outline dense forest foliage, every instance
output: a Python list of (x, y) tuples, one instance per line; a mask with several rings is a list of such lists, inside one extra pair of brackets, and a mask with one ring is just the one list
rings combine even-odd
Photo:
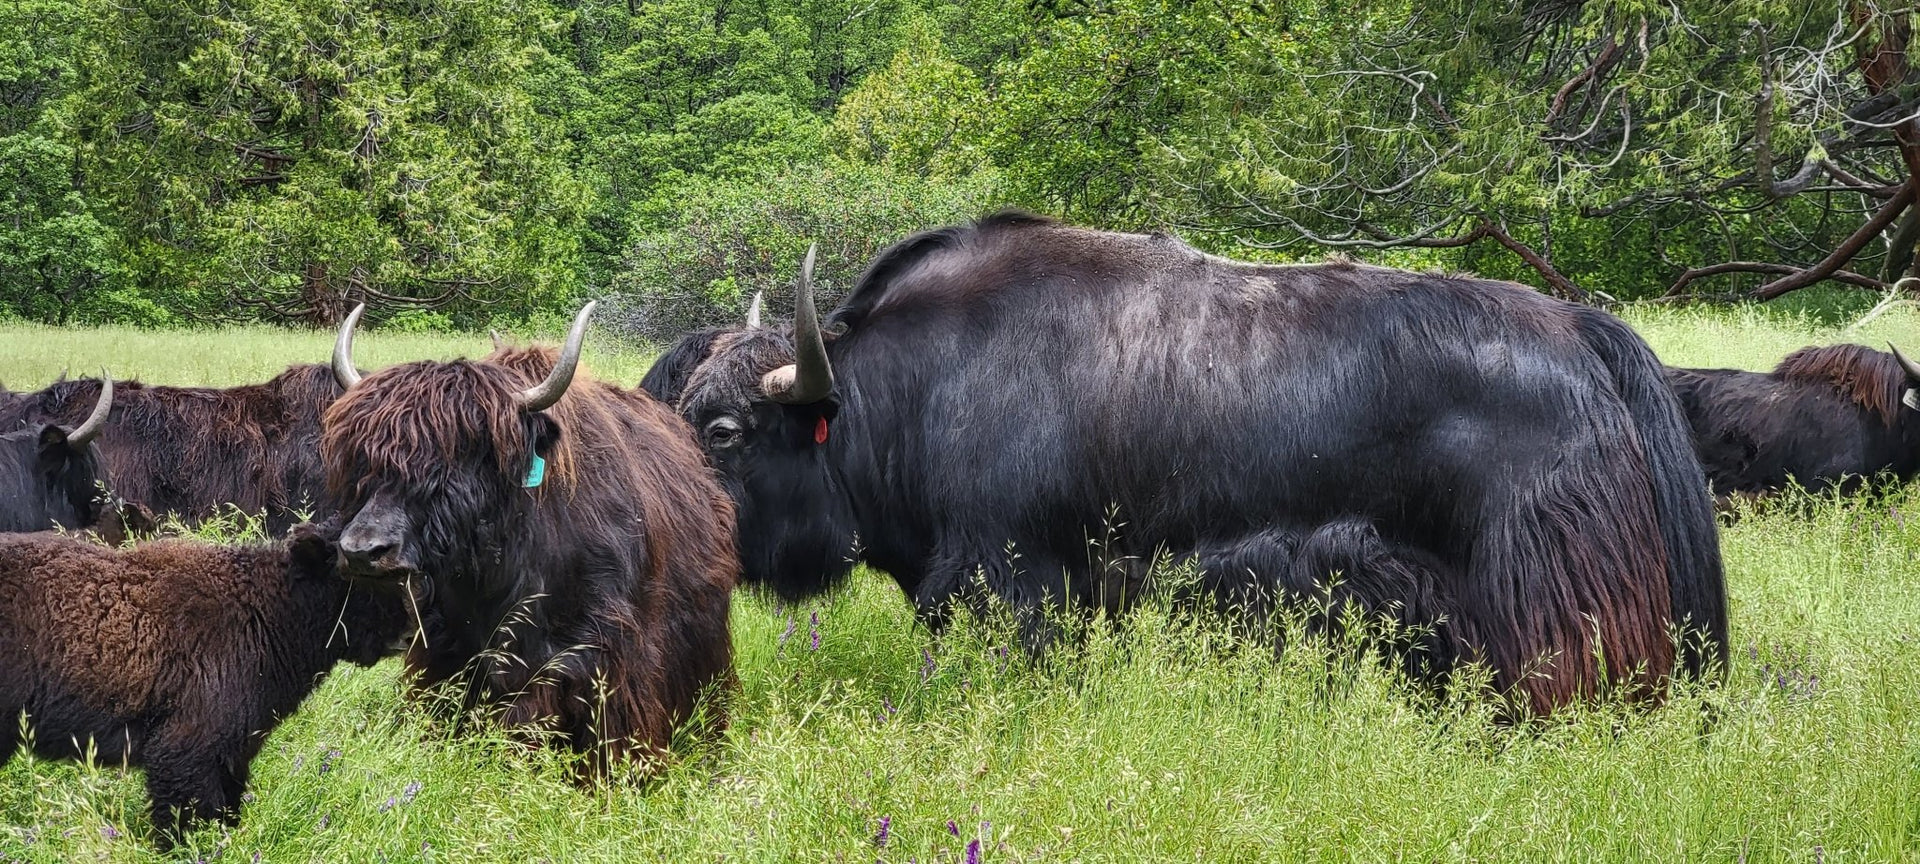
[(1200, 246), (1238, 257), (1291, 260), (1343, 251), (1375, 261), (1468, 269), (1579, 298), (1776, 296), (1822, 279), (1882, 290), (1912, 269), (1920, 209), (1912, 206), (1920, 161), (1920, 76), (1907, 59), (1913, 12), (1860, 2), (1521, 0), (1429, 3), (1311, 0), (0, 0), (0, 317), (167, 325), (248, 319), (326, 325), (363, 300), (390, 326), (429, 328), (548, 322), (585, 295), (609, 298), (610, 320), (650, 337), (737, 315), (754, 289), (770, 289), (776, 309), (808, 241), (822, 243), (822, 288), (843, 291), (875, 250), (911, 231), (1014, 205), (1105, 228), (1173, 230)]

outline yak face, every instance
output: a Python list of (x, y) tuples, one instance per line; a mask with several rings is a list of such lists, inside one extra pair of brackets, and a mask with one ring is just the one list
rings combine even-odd
[(51, 424), (0, 435), (0, 491), (6, 492), (5, 506), (0, 508), (0, 531), (41, 531), (60, 526), (71, 529), (88, 528), (115, 514), (118, 502), (106, 491), (107, 473), (90, 443), (101, 432), (112, 405), (112, 383), (104, 375), (101, 393), (91, 414), (81, 425), (70, 430)]
[[(337, 343), (334, 367), (346, 391), (324, 415), (321, 450), (331, 508), (343, 522), (338, 555), (343, 574), (355, 578), (397, 580), (418, 572), (431, 578), (459, 574), (475, 580), (503, 573), (511, 539), (517, 535), (546, 476), (545, 460), (554, 455), (560, 426), (543, 411), (566, 391), (577, 361), (591, 303), (579, 316), (558, 364), (547, 379), (529, 388), (522, 373), (493, 363), (464, 361), (404, 363), (361, 378), (350, 362), (352, 330), (361, 309), (348, 317)], [(498, 586), (479, 585), (483, 594)]]
[(764, 376), (793, 363), (793, 351), (786, 333), (757, 327), (726, 334), (715, 340), (707, 359), (688, 376), (678, 408), (694, 429), (721, 482), (736, 503), (736, 543), (743, 565), (743, 582), (769, 587), (785, 599), (799, 600), (832, 586), (848, 573), (855, 553), (852, 515), (828, 460), (840, 403), (832, 395), (806, 404), (787, 404), (768, 397), (759, 386)]
[[(854, 517), (829, 461), (839, 407), (811, 294), (810, 278), (814, 254), (810, 249), (802, 270), (792, 331), (762, 327), (755, 312), (742, 329), (692, 334), (659, 361), (673, 364), (667, 375), (648, 375), (663, 390), (677, 394), (677, 409), (688, 420), (736, 506), (737, 543), (746, 583), (766, 586), (787, 599), (800, 599), (831, 587), (849, 572), (855, 554)], [(682, 355), (706, 347), (698, 362), (690, 362)]]
[(532, 495), (523, 488), (536, 456), (547, 459), (558, 439), (558, 426), (544, 414), (519, 411), (509, 399), (521, 380), (506, 369), (470, 361), (405, 363), (370, 375), (331, 406), (325, 416), (321, 451), (333, 508), (344, 520), (338, 551), (343, 571), (353, 577), (399, 579), (418, 572), (472, 571), (498, 554), (507, 528), (521, 516)]

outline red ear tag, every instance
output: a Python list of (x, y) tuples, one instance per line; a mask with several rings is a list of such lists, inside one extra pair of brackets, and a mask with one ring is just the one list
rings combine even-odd
[(828, 439), (828, 420), (824, 417), (818, 418), (814, 432), (814, 440), (817, 445), (824, 445)]

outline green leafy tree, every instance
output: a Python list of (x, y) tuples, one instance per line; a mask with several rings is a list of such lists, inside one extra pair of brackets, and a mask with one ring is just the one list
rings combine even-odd
[(69, 121), (72, 107), (89, 74), (91, 24), (106, 10), (76, 0), (17, 0), (0, 7), (0, 306), (15, 314), (65, 324), (78, 318), (151, 317), (153, 309), (131, 301), (121, 282), (119, 237), (85, 171)]
[(815, 285), (823, 304), (835, 303), (879, 250), (913, 231), (972, 218), (987, 206), (990, 184), (984, 177), (936, 181), (875, 166), (835, 159), (761, 177), (737, 179), (691, 178), (673, 199), (664, 199), (641, 221), (662, 227), (636, 233), (612, 289), (615, 298), (606, 318), (619, 328), (645, 339), (667, 340), (691, 329), (739, 320), (754, 292), (767, 293), (769, 315), (791, 313), (791, 290), (800, 260), (811, 242), (821, 246)]
[(322, 324), (337, 320), (353, 301), (398, 308), (502, 304), (523, 310), (567, 296), (576, 289), (578, 219), (589, 203), (588, 190), (571, 176), (564, 130), (536, 106), (524, 82), (552, 60), (542, 48), (543, 8), (506, 0), (459, 4), (429, 3), (143, 0), (105, 25), (107, 66), (88, 92), (89, 169), (124, 191), (123, 218), (136, 228), (141, 279), (184, 287), (179, 300), (206, 315), (231, 311)]
[(923, 20), (910, 28), (905, 42), (888, 65), (868, 76), (841, 101), (830, 126), (830, 143), (841, 156), (924, 178), (937, 177), (964, 178), (988, 163), (982, 143), (982, 119), (988, 109), (988, 95), (977, 73), (949, 57), (937, 31)]

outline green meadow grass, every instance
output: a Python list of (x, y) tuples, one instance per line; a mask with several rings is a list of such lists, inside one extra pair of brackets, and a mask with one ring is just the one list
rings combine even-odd
[[(1809, 498), (1744, 516), (1724, 531), (1734, 656), (1722, 687), (1680, 694), (1658, 711), (1593, 706), (1526, 729), (1499, 726), (1475, 699), (1429, 704), (1367, 661), (1329, 668), (1322, 653), (1299, 646), (1279, 657), (1148, 606), (1117, 627), (1097, 625), (1041, 663), (1024, 660), (992, 621), (930, 636), (886, 577), (863, 572), (838, 596), (789, 609), (743, 593), (732, 616), (741, 684), (727, 734), (681, 747), (681, 756), (650, 783), (580, 789), (558, 755), (531, 751), (487, 730), (454, 730), (402, 698), (397, 664), (341, 669), (265, 743), (242, 827), (201, 831), (173, 858), (231, 861), (964, 861), (977, 840), (981, 861), (1899, 861), (1920, 858), (1920, 494), (1911, 488), (1876, 499)], [(0, 379), (18, 388), (99, 364), (152, 382), (228, 384), (261, 379), (288, 362), (325, 358), (327, 336), (262, 329), (177, 333), (0, 327)], [(0, 861), (151, 861), (140, 781), (117, 767), (17, 759), (0, 770)], [(1920, 316), (1898, 307), (1853, 328), (1872, 302), (1810, 311), (1628, 309), (1627, 316), (1671, 363), (1765, 368), (1799, 345), (1845, 340), (1920, 342)], [(422, 337), (371, 332), (360, 340), (364, 367), (411, 358), (485, 354), (486, 336)], [(604, 377), (631, 384), (645, 368), (646, 352), (598, 347), (588, 358)]]

